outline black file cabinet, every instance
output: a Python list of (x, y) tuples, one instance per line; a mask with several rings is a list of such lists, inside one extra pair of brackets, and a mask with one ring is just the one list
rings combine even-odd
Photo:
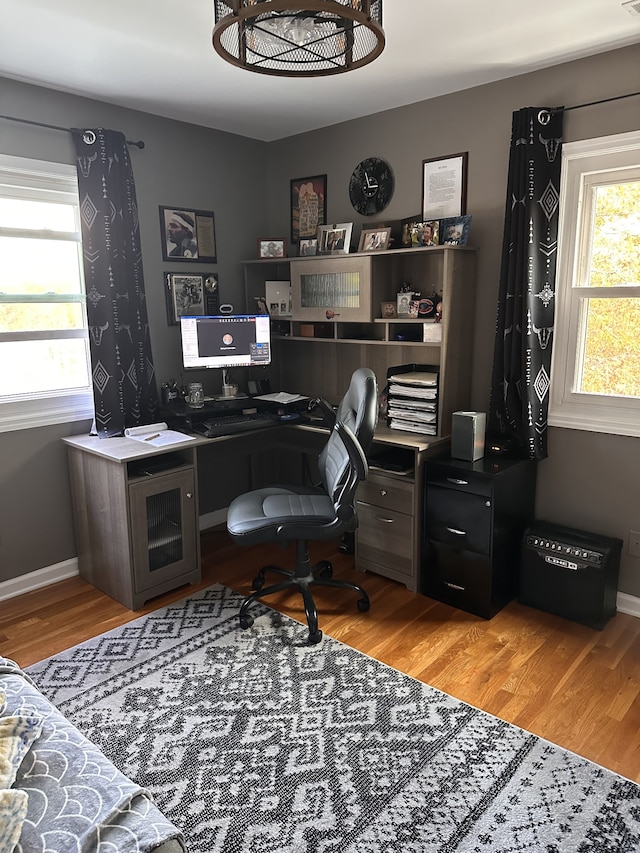
[(423, 594), (482, 617), (489, 619), (512, 599), (517, 593), (523, 531), (534, 519), (536, 463), (530, 460), (489, 457), (473, 462), (450, 458), (427, 460), (425, 464), (425, 542), (421, 589)]

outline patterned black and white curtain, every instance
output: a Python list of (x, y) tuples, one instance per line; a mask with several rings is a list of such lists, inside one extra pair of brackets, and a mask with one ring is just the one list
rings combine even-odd
[(135, 186), (126, 139), (119, 131), (99, 129), (71, 130), (75, 142), (79, 193), (95, 411), (95, 430), (101, 438), (122, 435), (125, 428), (153, 422), (156, 418), (157, 397), (146, 305)]
[(543, 460), (547, 454), (547, 421), (554, 314), (554, 299), (557, 250), (563, 111), (552, 113), (550, 108), (530, 108), (520, 109), (513, 114), (508, 182), (488, 431), (510, 441), (521, 455)]

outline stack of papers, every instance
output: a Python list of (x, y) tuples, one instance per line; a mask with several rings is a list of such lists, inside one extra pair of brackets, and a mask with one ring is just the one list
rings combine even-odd
[(388, 423), (390, 428), (395, 429), (429, 435), (437, 435), (437, 416), (438, 374), (434, 372), (424, 372), (416, 371), (407, 373), (395, 374), (389, 377), (388, 408)]
[(129, 428), (125, 429), (124, 433), (125, 437), (135, 440), (150, 446), (165, 446), (195, 440), (195, 437), (186, 435), (180, 432), (168, 429), (168, 424), (163, 422), (147, 425)]
[(285, 404), (301, 401), (308, 399), (307, 397), (301, 395), (284, 392), (278, 392), (262, 395), (257, 395), (254, 399), (279, 403), (284, 405)]

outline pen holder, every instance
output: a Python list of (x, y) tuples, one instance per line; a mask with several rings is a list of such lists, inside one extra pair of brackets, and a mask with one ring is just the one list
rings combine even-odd
[(222, 395), (225, 397), (235, 397), (238, 392), (238, 384), (223, 384), (222, 389)]

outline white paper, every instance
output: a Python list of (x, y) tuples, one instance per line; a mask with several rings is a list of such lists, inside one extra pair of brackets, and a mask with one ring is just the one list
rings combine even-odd
[(255, 399), (285, 404), (309, 399), (307, 397), (302, 395), (283, 392), (279, 392), (256, 396)]
[(126, 437), (154, 447), (176, 444), (183, 442), (195, 440), (195, 437), (186, 435), (180, 432), (168, 429), (168, 425), (165, 422), (157, 423), (130, 428), (125, 429), (124, 433)]

